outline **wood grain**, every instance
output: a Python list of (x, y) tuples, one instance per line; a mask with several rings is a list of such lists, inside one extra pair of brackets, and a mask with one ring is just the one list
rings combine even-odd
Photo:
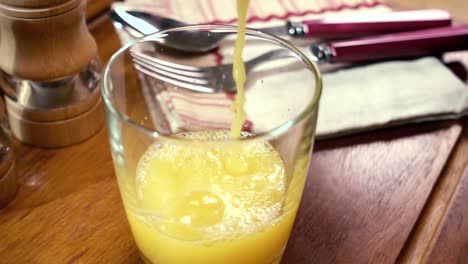
[[(467, 120), (465, 117), (464, 126), (464, 132), (451, 156), (426, 205), (411, 235), (399, 257), (398, 262), (411, 264), (416, 263), (431, 262), (431, 258), (435, 257), (432, 252), (434, 249), (434, 243), (438, 239), (437, 234), (443, 227), (452, 225), (450, 218), (445, 216), (451, 210), (449, 204), (459, 187), (463, 174), (463, 170), (468, 162), (468, 143)], [(441, 8), (449, 11), (454, 18), (454, 23), (464, 23), (468, 22), (468, 1), (462, 0), (449, 0), (445, 1), (437, 0), (415, 0), (411, 1), (399, 0), (386, 0), (385, 2), (395, 7), (402, 8)], [(463, 80), (468, 84), (468, 52), (452, 53), (444, 56), (444, 60), (451, 68), (459, 78)], [(468, 253), (468, 243), (467, 245), (468, 231), (460, 233), (458, 238), (453, 236), (453, 241), (446, 241), (445, 253), (453, 253), (450, 247), (458, 248), (463, 247)], [(441, 259), (434, 259), (435, 263), (468, 263), (468, 258), (465, 254), (465, 257)], [(468, 204), (465, 202), (464, 209), (458, 211), (460, 218), (467, 222), (468, 213), (466, 211)], [(454, 244), (457, 240), (459, 244)]]
[(12, 149), (8, 149), (8, 150), (2, 149), (2, 156), (0, 159), (0, 208), (4, 207), (12, 200), (16, 191), (16, 178), (15, 159), (16, 157)]
[(468, 263), (468, 208), (467, 204), (468, 198), (468, 163), (453, 196), (450, 202), (449, 207), (442, 222), (434, 237), (433, 242), (423, 260), (423, 263), (461, 263), (459, 264)]
[(314, 155), (300, 210), (292, 236), (285, 255), (284, 263), (393, 263), (397, 258), (415, 223), (460, 131), (460, 126), (446, 123), (409, 126), (326, 142), (320, 142)]
[[(39, 147), (45, 147), (49, 148), (56, 147), (63, 147), (78, 143), (88, 139), (99, 131), (99, 130), (104, 124), (104, 118), (102, 114), (103, 110), (103, 104), (101, 98), (87, 111), (78, 116), (56, 121), (39, 121), (25, 119), (23, 115), (19, 115), (10, 110), (12, 109), (7, 107), (10, 127), (13, 133), (21, 142)], [(99, 87), (97, 87), (96, 92), (100, 92)]]
[(15, 164), (16, 156), (11, 146), (10, 136), (4, 128), (6, 118), (5, 114), (3, 110), (5, 106), (2, 100), (0, 100), (0, 125), (0, 144), (0, 198), (0, 208), (2, 208), (8, 204), (13, 198), (16, 191), (16, 170)]
[(116, 263), (115, 259), (120, 263), (130, 263), (126, 260), (137, 260), (138, 256), (129, 231), (119, 197), (116, 183), (110, 179), (87, 185), (83, 190), (68, 194), (32, 207), (27, 206), (3, 213), (0, 222), (0, 232), (4, 242), (0, 244), (1, 263), (72, 263), (76, 262), (83, 263)]
[(71, 0), (18, 0), (0, 0), (0, 3), (18, 7), (22, 7), (31, 8), (42, 7), (42, 8), (51, 6), (56, 5), (61, 5)]
[[(28, 6), (28, 9), (12, 9), (5, 5), (0, 5), (0, 30), (2, 37), (0, 44), (0, 69), (8, 74), (20, 79), (38, 81), (60, 80), (77, 74), (97, 56), (97, 45), (88, 30), (85, 23), (85, 0), (70, 0), (65, 2), (61, 1), (19, 1)], [(103, 124), (102, 108), (99, 86), (87, 96), (80, 89), (79, 81), (74, 81), (75, 88), (67, 87), (61, 87), (57, 90), (67, 93), (56, 100), (63, 102), (63, 98), (78, 97), (76, 101), (69, 100), (67, 105), (51, 106), (54, 99), (49, 89), (38, 89), (27, 87), (13, 87), (15, 99), (6, 98), (6, 103), (9, 121), (13, 134), (23, 142), (29, 144), (42, 147), (61, 147), (80, 142), (95, 134)], [(24, 103), (29, 93), (41, 93), (44, 98), (49, 98), (40, 106)], [(4, 81), (12, 86), (20, 86), (12, 81)]]
[[(421, 263), (426, 255), (430, 254), (431, 245), (436, 237), (437, 230), (444, 226), (445, 222), (448, 218), (443, 218), (449, 210), (449, 205), (452, 198), (460, 183), (464, 170), (468, 163), (468, 128), (468, 118), (463, 121), (465, 128), (462, 133), (455, 148), (452, 152), (451, 156), (439, 178), (437, 183), (432, 192), (421, 215), (417, 224), (412, 232), (411, 238), (408, 240), (404, 249), (400, 254), (398, 262), (406, 264), (417, 263)], [(464, 236), (468, 238), (468, 234)]]
[[(2, 32), (2, 40), (0, 44), (0, 68), (5, 72), (18, 78), (37, 81), (45, 81), (59, 79), (76, 74), (96, 56), (97, 51), (96, 44), (85, 26), (85, 2), (78, 0), (71, 0), (70, 4), (75, 4), (75, 8), (62, 10), (61, 4), (39, 9), (42, 13), (37, 14), (37, 8), (27, 12), (10, 10), (17, 10), (0, 4), (0, 32)], [(28, 17), (24, 14), (30, 14), (35, 17)]]
[[(299, 215), (283, 263), (390, 263), (394, 261), (403, 247), (460, 132), (462, 126), (456, 122), (438, 122), (421, 125), (405, 126), (333, 140), (324, 141), (317, 144)], [(0, 211), (0, 263), (141, 263), (127, 223), (114, 176), (106, 129), (102, 129), (97, 135), (86, 142), (63, 149), (42, 149), (26, 146), (16, 142), (18, 177), (19, 188), (15, 198), (6, 208)], [(105, 62), (120, 44), (110, 22), (106, 21), (93, 29), (101, 57)]]

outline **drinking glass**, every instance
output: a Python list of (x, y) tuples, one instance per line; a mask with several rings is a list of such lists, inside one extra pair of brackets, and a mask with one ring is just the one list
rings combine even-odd
[[(288, 42), (274, 36), (248, 29), (243, 55), (245, 62), (273, 50), (280, 50), (289, 55), (263, 61), (247, 73), (245, 110), (247, 117), (240, 139), (231, 137), (230, 127), (235, 114), (231, 107), (235, 99), (235, 93), (222, 91), (212, 92), (198, 91), (180, 86), (168, 79), (165, 72), (149, 68), (142, 70), (135, 61), (135, 54), (143, 54), (169, 67), (183, 65), (191, 72), (182, 71), (172, 76), (202, 87), (205, 83), (197, 78), (196, 68), (231, 63), (237, 31), (237, 27), (218, 25), (196, 25), (163, 31), (127, 44), (114, 55), (105, 69), (102, 88), (113, 160), (122, 200), (134, 239), (145, 263), (279, 263), (291, 232), (306, 178), (313, 145), (322, 81), (316, 66), (299, 50)], [(217, 49), (203, 54), (188, 53), (165, 47), (171, 39), (199, 31), (209, 34), (225, 34)], [(222, 83), (231, 72), (219, 72), (217, 81)]]

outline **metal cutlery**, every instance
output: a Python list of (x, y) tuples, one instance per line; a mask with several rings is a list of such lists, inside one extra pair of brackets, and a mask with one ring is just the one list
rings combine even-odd
[[(451, 17), (447, 12), (440, 10), (427, 10), (402, 11), (396, 12), (376, 13), (361, 15), (352, 15), (336, 17), (329, 17), (295, 23), (289, 21), (283, 26), (257, 29), (263, 32), (283, 36), (290, 36), (298, 38), (304, 38), (308, 37), (319, 38), (345, 38), (419, 29), (446, 26), (451, 25)], [(155, 33), (162, 30), (188, 25), (185, 23), (172, 19), (155, 15), (147, 12), (143, 12), (129, 9), (119, 5), (115, 5), (110, 14), (113, 21), (125, 29), (134, 37), (140, 37)], [(219, 43), (226, 35), (222, 33), (206, 32), (202, 31), (192, 32), (182, 32), (172, 35), (170, 39), (167, 39), (160, 45), (183, 51), (192, 52), (207, 52), (217, 47)]]
[[(312, 60), (319, 63), (336, 62), (358, 62), (431, 55), (454, 50), (468, 49), (468, 25), (464, 26), (447, 27), (406, 32), (383, 35), (350, 40), (332, 42), (311, 46)], [(184, 65), (165, 61), (136, 50), (130, 52), (137, 71), (187, 89), (208, 93), (219, 92), (236, 92), (235, 83), (232, 76), (232, 64), (227, 64), (208, 67), (200, 67)], [(286, 58), (293, 55), (283, 50), (274, 50), (244, 62), (247, 73), (260, 64), (275, 59)]]
[[(162, 60), (148, 54), (138, 51), (132, 50), (131, 54), (135, 67), (139, 71), (147, 75), (181, 87), (199, 92), (213, 93), (218, 92), (227, 92), (232, 93), (236, 91), (236, 87), (232, 72), (233, 64), (226, 64), (213, 66), (203, 67), (192, 66), (169, 62)], [(283, 49), (277, 49), (263, 54), (245, 62), (245, 69), (247, 74), (255, 67), (264, 62), (276, 59), (292, 57), (295, 54)]]
[(438, 55), (444, 52), (468, 49), (468, 25), (459, 25), (461, 26), (444, 27), (389, 34), (347, 40), (335, 41), (312, 45), (310, 49), (312, 54), (311, 60), (321, 63), (348, 62), (358, 62), (423, 56), (434, 55)]

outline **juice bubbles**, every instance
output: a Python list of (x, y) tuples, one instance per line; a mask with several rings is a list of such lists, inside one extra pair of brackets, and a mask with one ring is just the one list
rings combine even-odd
[[(121, 187), (129, 222), (137, 244), (143, 255), (152, 263), (278, 263), (291, 231), (300, 197), (300, 190), (289, 188), (286, 176), (283, 161), (269, 143), (261, 142), (244, 143), (234, 142), (217, 143), (203, 140), (227, 139), (231, 136), (229, 131), (209, 131), (193, 132), (177, 135), (193, 141), (166, 143), (156, 143), (150, 147), (140, 160), (135, 183), (137, 195), (126, 195), (125, 188)], [(135, 201), (129, 198), (137, 196)]]

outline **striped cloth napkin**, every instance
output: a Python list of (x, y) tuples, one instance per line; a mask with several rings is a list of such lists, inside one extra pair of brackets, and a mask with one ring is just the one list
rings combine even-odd
[[(458, 118), (468, 113), (468, 88), (436, 58), (428, 57), (407, 61), (390, 61), (333, 71), (323, 74), (324, 87), (320, 107), (316, 134), (318, 139), (333, 137), (408, 123)], [(378, 1), (348, 0), (275, 0), (269, 1), (251, 0), (248, 17), (249, 27), (259, 27), (283, 25), (286, 20), (298, 21), (326, 16), (338, 16), (359, 13), (387, 12), (391, 9)], [(185, 126), (229, 128), (233, 115), (229, 108), (232, 102), (232, 96), (224, 94), (209, 94), (198, 96), (196, 101), (179, 89), (167, 89), (161, 93), (146, 93), (156, 94), (154, 99), (161, 103), (162, 109), (167, 118), (165, 128), (172, 131)], [(227, 24), (236, 22), (236, 0), (127, 0), (116, 4), (152, 12), (191, 23), (223, 23)], [(221, 47), (212, 57), (213, 62), (221, 63), (231, 55), (231, 51), (226, 51)], [(310, 40), (291, 40), (307, 54)], [(126, 42), (131, 39), (125, 31), (118, 29), (122, 42)], [(157, 85), (147, 80), (141, 82), (148, 91)], [(304, 96), (295, 96), (298, 105), (303, 104)], [(271, 118), (267, 111), (263, 111), (265, 121)], [(321, 70), (327, 72), (330, 66), (320, 66)]]

